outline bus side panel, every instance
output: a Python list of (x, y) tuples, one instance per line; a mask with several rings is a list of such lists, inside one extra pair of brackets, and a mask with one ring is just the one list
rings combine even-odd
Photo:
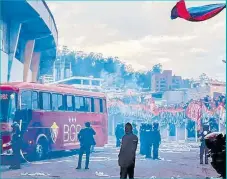
[(86, 113), (68, 112), (64, 111), (60, 112), (48, 111), (35, 111), (32, 115), (32, 119), (28, 127), (28, 131), (25, 133), (24, 138), (28, 146), (30, 141), (32, 141), (33, 147), (36, 142), (37, 138), (43, 135), (47, 137), (48, 142), (50, 146), (51, 151), (66, 150), (78, 149), (80, 146), (78, 139), (78, 134), (81, 129), (84, 128), (84, 122), (91, 122), (92, 126), (96, 132), (95, 138), (96, 142), (96, 146), (102, 147), (106, 144), (108, 139), (107, 124), (107, 114), (93, 113)]

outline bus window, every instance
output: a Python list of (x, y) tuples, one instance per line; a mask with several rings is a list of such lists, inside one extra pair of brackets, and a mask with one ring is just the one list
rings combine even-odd
[(38, 96), (38, 92), (34, 91), (32, 93), (32, 109), (39, 109)]
[(100, 103), (99, 99), (95, 98), (97, 99), (94, 99), (95, 108), (94, 106), (95, 109), (95, 112), (98, 113), (100, 112)]
[(58, 99), (56, 98), (58, 98), (57, 95), (58, 94), (52, 94), (52, 110), (57, 111), (58, 109)]
[(32, 109), (32, 95), (31, 91), (24, 91), (23, 93), (22, 91), (21, 98), (21, 109)]
[(103, 100), (101, 99), (99, 99), (100, 105), (100, 113), (103, 113)]
[(63, 95), (58, 94), (58, 110), (65, 110), (65, 108), (63, 102)]
[(95, 107), (94, 98), (91, 98), (91, 112), (95, 112)]
[(107, 111), (106, 101), (107, 100), (103, 99), (103, 112), (106, 113)]
[(62, 101), (63, 97), (63, 96), (59, 94), (52, 94), (52, 109), (55, 110), (53, 111), (64, 110), (63, 99)]
[(45, 110), (51, 110), (51, 104), (50, 97), (50, 93), (47, 93), (43, 92), (42, 94), (41, 92), (42, 102), (42, 109)]
[(74, 104), (73, 100), (73, 96), (68, 96), (67, 94), (66, 99), (66, 110), (69, 111), (74, 111), (74, 107), (73, 104)]
[(75, 97), (75, 107), (76, 111), (86, 111), (85, 108), (85, 98), (83, 97)]
[(91, 98), (85, 98), (85, 111), (87, 112), (91, 112)]

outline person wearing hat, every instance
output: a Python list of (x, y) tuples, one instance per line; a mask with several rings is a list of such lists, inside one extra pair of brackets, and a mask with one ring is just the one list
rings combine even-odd
[(96, 135), (96, 133), (92, 127), (91, 128), (90, 122), (86, 122), (85, 124), (85, 128), (81, 129), (78, 135), (78, 138), (80, 142), (80, 147), (79, 156), (78, 165), (76, 169), (81, 169), (82, 157), (85, 152), (86, 154), (85, 170), (86, 169), (90, 169), (88, 168), (90, 155), (91, 146), (96, 144), (95, 143), (94, 135)]
[(12, 162), (10, 168), (8, 169), (20, 169), (20, 163), (21, 157), (20, 152), (21, 146), (22, 140), (21, 142), (20, 128), (19, 124), (16, 122), (15, 122), (11, 125), (12, 129), (12, 134), (11, 145), (13, 153), (13, 158), (11, 162)]

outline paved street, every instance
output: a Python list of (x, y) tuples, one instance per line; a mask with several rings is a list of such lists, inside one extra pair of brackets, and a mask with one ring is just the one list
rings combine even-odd
[[(1, 167), (1, 177), (4, 178), (119, 178), (119, 168), (117, 162), (117, 156), (120, 149), (116, 148), (115, 149), (113, 137), (112, 140), (110, 138), (109, 144), (102, 148), (98, 148), (96, 152), (91, 155), (90, 170), (77, 170), (75, 169), (77, 165), (78, 157), (77, 155), (71, 155), (69, 156), (65, 154), (62, 158), (53, 158), (48, 160), (37, 162), (30, 163), (26, 163), (22, 165), (22, 169), (13, 171), (7, 169), (5, 166)], [(192, 142), (186, 144), (182, 142), (173, 142), (163, 142), (160, 149), (160, 157), (163, 159), (159, 161), (148, 160), (138, 154), (136, 162), (135, 177), (138, 178), (184, 178), (197, 178), (214, 177), (218, 175), (216, 173), (210, 165), (199, 165), (199, 153), (198, 144)]]

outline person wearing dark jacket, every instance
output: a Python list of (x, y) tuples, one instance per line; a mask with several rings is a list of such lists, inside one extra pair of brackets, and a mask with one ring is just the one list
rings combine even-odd
[(160, 160), (159, 157), (159, 146), (161, 142), (161, 137), (159, 129), (159, 125), (158, 123), (154, 123), (153, 126), (153, 141), (152, 139), (153, 143), (153, 159), (156, 160)]
[(137, 146), (138, 142), (138, 138), (137, 136), (133, 134), (132, 129), (133, 131), (132, 125), (129, 123), (128, 122), (125, 126), (125, 134), (122, 139), (122, 142), (120, 150), (118, 157), (118, 163), (120, 167), (120, 178), (123, 179), (127, 178), (127, 176), (131, 179), (135, 178), (134, 177), (134, 174), (135, 162)]
[(145, 130), (146, 126), (143, 122), (140, 127), (140, 153), (141, 155), (145, 155), (146, 151), (145, 148), (146, 150), (145, 145)]
[(146, 157), (144, 158), (151, 158), (151, 151), (152, 145), (153, 135), (153, 131), (152, 126), (151, 124), (147, 124), (146, 130), (145, 133), (145, 142), (146, 146), (145, 144), (146, 152)]
[(200, 140), (200, 164), (203, 164), (203, 159), (205, 154), (205, 164), (208, 164), (208, 149), (205, 144), (205, 139), (206, 135), (210, 134), (209, 127), (209, 125), (203, 125), (202, 131), (200, 132), (198, 136)]
[(118, 124), (115, 129), (116, 143), (116, 147), (120, 147), (121, 131), (120, 127), (121, 128), (120, 124)]
[(11, 143), (13, 154), (13, 159), (11, 164), (10, 169), (20, 169), (21, 158), (21, 154), (20, 153), (22, 141), (21, 138), (21, 134), (19, 133), (21, 133), (19, 125), (17, 122), (14, 122), (11, 127), (12, 127), (13, 131), (12, 132), (12, 138)]
[(96, 135), (96, 133), (91, 127), (89, 122), (86, 122), (85, 124), (85, 128), (80, 131), (78, 135), (78, 138), (80, 142), (80, 147), (79, 156), (78, 165), (76, 169), (81, 169), (82, 157), (85, 152), (86, 154), (86, 156), (85, 169), (89, 169), (88, 167), (89, 163), (90, 151), (92, 145), (95, 145), (94, 135)]

